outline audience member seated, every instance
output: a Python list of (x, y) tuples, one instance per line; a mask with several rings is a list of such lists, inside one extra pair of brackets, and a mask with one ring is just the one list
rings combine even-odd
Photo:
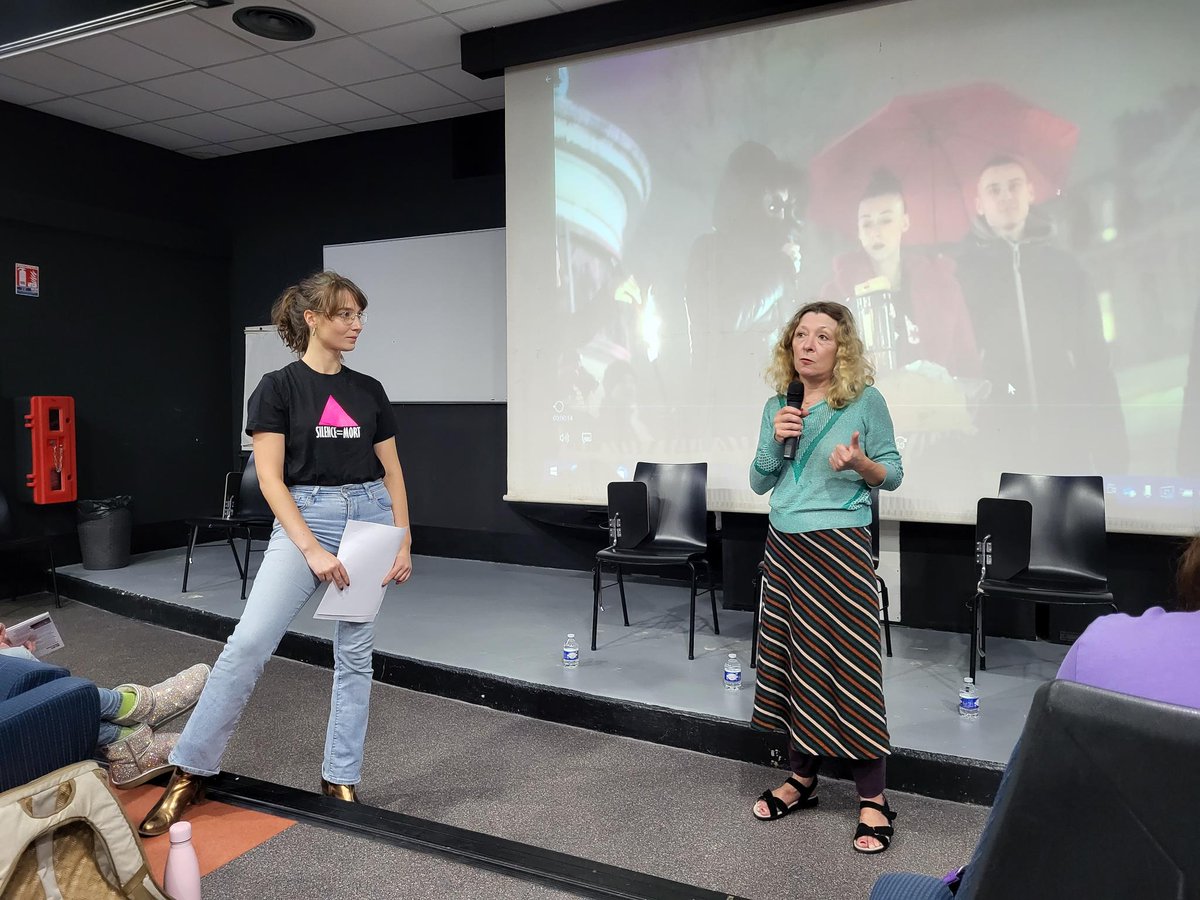
[[(1073, 644), (1059, 669), (1058, 678), (1167, 703), (1200, 709), (1200, 680), (1195, 675), (1200, 666), (1200, 534), (1191, 540), (1180, 558), (1177, 573), (1177, 601), (1174, 612), (1156, 606), (1135, 617), (1121, 612), (1097, 618)], [(970, 865), (943, 878), (911, 873), (886, 874), (877, 880), (869, 900), (948, 900), (958, 893), (970, 894), (971, 870)], [(976, 847), (976, 857), (989, 838), (990, 818)], [(1006, 789), (1003, 779), (997, 793), (997, 802)]]
[[(178, 737), (178, 733), (157, 731), (160, 726), (195, 706), (210, 671), (208, 664), (196, 664), (155, 685), (123, 684), (111, 689), (94, 686), (99, 699), (99, 718), (97, 730), (96, 755), (108, 763), (110, 784), (120, 788), (133, 787), (173, 768), (166, 760)], [(36, 641), (31, 639), (20, 646), (13, 646), (4, 626), (0, 624), (0, 656), (36, 661)]]

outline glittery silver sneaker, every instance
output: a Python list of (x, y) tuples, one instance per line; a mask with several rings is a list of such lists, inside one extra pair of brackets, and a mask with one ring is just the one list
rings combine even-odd
[(174, 766), (168, 762), (168, 758), (179, 736), (177, 733), (156, 733), (146, 725), (140, 725), (127, 738), (109, 744), (101, 749), (101, 755), (109, 764), (109, 781), (115, 787), (124, 789), (135, 787), (163, 773), (174, 770)]
[(134, 684), (119, 685), (115, 691), (134, 693), (137, 699), (134, 707), (127, 716), (110, 719), (116, 724), (127, 725), (147, 724), (153, 729), (188, 710), (196, 704), (212, 668), (206, 664), (197, 664), (151, 687)]

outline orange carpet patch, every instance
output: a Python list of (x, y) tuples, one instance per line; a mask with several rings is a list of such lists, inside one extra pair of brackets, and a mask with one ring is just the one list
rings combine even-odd
[[(185, 817), (192, 825), (192, 841), (197, 853), (201, 875), (208, 874), (294, 825), (295, 821), (211, 800), (205, 800), (187, 810)], [(130, 822), (136, 827), (161, 795), (163, 788), (152, 783), (128, 790), (114, 790)], [(142, 839), (152, 872), (158, 883), (162, 882), (169, 845), (169, 835)]]

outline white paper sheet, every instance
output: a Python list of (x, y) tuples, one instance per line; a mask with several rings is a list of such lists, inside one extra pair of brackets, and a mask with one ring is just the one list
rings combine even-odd
[(350, 583), (346, 589), (340, 591), (334, 583), (329, 583), (313, 618), (365, 623), (373, 621), (378, 613), (386, 588), (382, 583), (392, 566), (408, 529), (351, 519), (347, 524), (340, 543), (338, 555), (348, 573)]
[(48, 613), (42, 613), (22, 622), (8, 627), (6, 636), (13, 646), (20, 646), (31, 637), (37, 640), (36, 648), (33, 652), (36, 657), (41, 658), (65, 645), (57, 628)]

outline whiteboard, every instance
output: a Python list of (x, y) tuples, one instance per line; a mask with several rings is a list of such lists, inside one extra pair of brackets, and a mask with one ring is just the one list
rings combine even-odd
[(245, 374), (243, 386), (241, 444), (243, 450), (252, 449), (252, 438), (245, 433), (248, 399), (265, 373), (280, 369), (297, 359), (297, 355), (287, 347), (274, 326), (267, 325), (245, 328)]
[(346, 365), (380, 380), (392, 402), (503, 402), (506, 398), (506, 262), (504, 228), (352, 244), (325, 245), (324, 265), (354, 281), (368, 297), (367, 323), (354, 351), (346, 357)]
[[(506, 398), (506, 272), (504, 228), (351, 244), (325, 245), (323, 265), (355, 281), (368, 298), (366, 325), (353, 352), (346, 355), (346, 365), (380, 380), (391, 402), (503, 402)], [(246, 351), (243, 390), (241, 447), (249, 450), (252, 439), (245, 435), (246, 403), (263, 375), (296, 360), (272, 325), (245, 328)]]

